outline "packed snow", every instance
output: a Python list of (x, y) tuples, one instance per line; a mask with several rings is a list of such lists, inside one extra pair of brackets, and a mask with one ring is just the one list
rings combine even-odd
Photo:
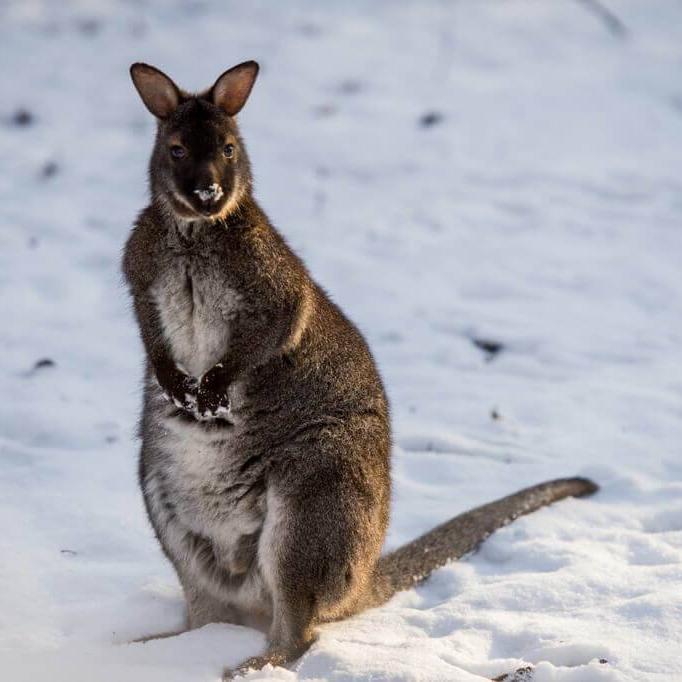
[(566, 475), (589, 475), (603, 487), (593, 499), (568, 500), (517, 521), (490, 538), (477, 553), (438, 571), (423, 585), (353, 619), (321, 628), (319, 640), (290, 671), (274, 668), (251, 674), (253, 680), (483, 681), (532, 664), (533, 682), (682, 681), (682, 23), (682, 4), (674, 0), (387, 2), (266, 2), (6, 0), (0, 4), (0, 390), (0, 678), (13, 682), (217, 682), (221, 670), (263, 650), (264, 635), (240, 626), (217, 625), (144, 644), (130, 640), (182, 627), (183, 601), (177, 579), (153, 537), (136, 483), (136, 424), (143, 353), (117, 264), (129, 227), (146, 200), (146, 166), (155, 126), (130, 83), (127, 68), (138, 59), (157, 65), (188, 89), (208, 87), (224, 69), (250, 58), (262, 63), (261, 75), (240, 120), (252, 157), (260, 202), (320, 282), (365, 332), (385, 378), (394, 416), (394, 507), (387, 547), (395, 547), (455, 514), (541, 480)]

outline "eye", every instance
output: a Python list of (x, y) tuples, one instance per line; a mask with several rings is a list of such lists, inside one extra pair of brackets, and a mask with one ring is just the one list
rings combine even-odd
[(182, 146), (178, 145), (174, 145), (170, 147), (170, 152), (173, 157), (177, 159), (184, 158), (186, 154), (186, 150)]
[(223, 147), (223, 152), (226, 158), (232, 158), (234, 155), (235, 148), (233, 144), (227, 144)]

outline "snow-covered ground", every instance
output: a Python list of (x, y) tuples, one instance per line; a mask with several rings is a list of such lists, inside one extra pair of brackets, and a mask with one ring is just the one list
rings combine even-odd
[[(119, 252), (146, 194), (146, 165), (154, 124), (132, 89), (126, 69), (136, 59), (157, 64), (189, 89), (208, 86), (223, 69), (251, 57), (262, 62), (262, 74), (241, 119), (254, 164), (258, 198), (316, 276), (367, 334), (388, 385), (395, 421), (394, 510), (388, 543), (392, 548), (459, 512), (548, 477), (591, 475), (603, 488), (592, 500), (568, 501), (520, 520), (491, 538), (478, 554), (438, 571), (427, 583), (372, 612), (322, 629), (319, 641), (292, 671), (266, 670), (251, 677), (260, 680), (481, 680), (536, 663), (535, 681), (682, 680), (682, 4), (673, 0), (604, 0), (621, 19), (615, 24), (580, 0), (295, 3), (8, 0), (0, 3), (0, 590), (0, 679), (15, 682), (216, 682), (221, 669), (261, 650), (264, 637), (246, 628), (220, 625), (146, 644), (127, 644), (131, 639), (180, 626), (184, 609), (178, 582), (152, 536), (136, 485), (136, 431), (142, 351), (118, 271)], [(471, 338), (493, 339), (505, 347), (490, 360)]]

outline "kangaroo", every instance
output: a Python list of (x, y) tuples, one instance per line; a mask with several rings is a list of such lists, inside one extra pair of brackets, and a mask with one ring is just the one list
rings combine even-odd
[(589, 480), (578, 478), (549, 481), (458, 516), (394, 552), (380, 556), (389, 518), (391, 427), (387, 397), (370, 350), (362, 335), (310, 276), (252, 196), (251, 164), (235, 118), (246, 102), (258, 74), (258, 65), (251, 60), (225, 71), (208, 91), (188, 94), (157, 68), (138, 62), (131, 67), (132, 80), (145, 106), (157, 119), (157, 132), (149, 168), (151, 201), (138, 217), (126, 244), (122, 263), (146, 355), (139, 478), (147, 512), (162, 549), (175, 568), (186, 597), (188, 629), (214, 622), (228, 622), (257, 627), (268, 633), (268, 651), (223, 674), (226, 680), (251, 668), (292, 663), (314, 642), (316, 625), (341, 619), (386, 602), (396, 591), (409, 589), (440, 566), (475, 549), (491, 533), (515, 518), (566, 497), (588, 495), (598, 488)]

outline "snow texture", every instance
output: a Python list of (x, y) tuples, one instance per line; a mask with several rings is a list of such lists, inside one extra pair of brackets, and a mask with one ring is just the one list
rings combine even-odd
[(202, 202), (217, 202), (223, 195), (223, 191), (221, 186), (216, 183), (214, 183), (207, 188), (209, 189), (198, 189), (194, 191), (194, 194), (198, 195)]
[(423, 586), (394, 598), (387, 606), (321, 629), (320, 639), (292, 671), (270, 669), (250, 675), (253, 680), (481, 681), (534, 663), (534, 682), (682, 681), (682, 211), (682, 4), (673, 0), (602, 0), (615, 16), (599, 12), (597, 3), (566, 0), (292, 3), (123, 0), (88, 2), (6, 0), (0, 4), (0, 389), (0, 679), (16, 682), (156, 682), (217, 681), (222, 668), (262, 651), (264, 636), (246, 628), (218, 625), (141, 645), (131, 639), (182, 626), (183, 604), (178, 582), (153, 537), (136, 484), (136, 426), (143, 353), (117, 266), (130, 224), (146, 200), (146, 166), (155, 126), (128, 79), (128, 65), (139, 59), (162, 67), (185, 88), (203, 89), (231, 65), (255, 57), (264, 68), (240, 120), (251, 154), (261, 203), (320, 281), (367, 335), (386, 381), (395, 422), (394, 509), (387, 546), (395, 547), (455, 514), (549, 477), (581, 474), (599, 481), (603, 491), (590, 500), (569, 500), (520, 520), (491, 537), (477, 554), (439, 570)]

